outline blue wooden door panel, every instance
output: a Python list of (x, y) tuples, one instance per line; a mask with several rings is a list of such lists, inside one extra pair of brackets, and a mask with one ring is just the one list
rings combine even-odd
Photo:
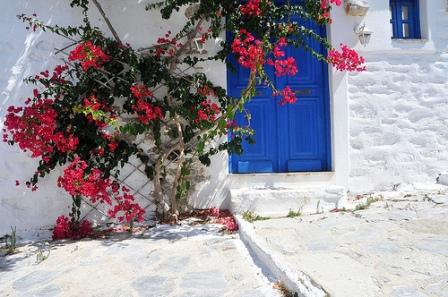
[[(326, 65), (318, 60), (308, 51), (290, 46), (286, 51), (287, 56), (295, 57), (299, 70), (296, 76), (274, 77), (272, 69), (268, 70), (270, 76), (278, 89), (282, 89), (286, 86), (290, 86), (297, 94), (298, 100), (296, 104), (281, 106), (279, 104), (280, 99), (274, 97), (270, 88), (263, 86), (257, 86), (257, 95), (245, 106), (251, 115), (251, 126), (255, 132), (255, 144), (243, 143), (244, 154), (240, 155), (232, 155), (230, 167), (233, 173), (301, 172), (314, 171), (330, 171), (330, 146), (328, 76)], [(228, 91), (231, 96), (238, 97), (247, 85), (249, 72), (237, 64), (233, 56), (229, 58), (231, 62), (238, 71), (234, 72), (228, 69)], [(306, 43), (317, 52), (325, 54), (324, 48), (315, 40), (309, 39)], [(313, 28), (315, 32), (325, 36), (325, 28), (309, 23), (303, 23), (308, 27)], [(244, 113), (236, 115), (236, 120), (239, 125), (248, 124)]]
[(288, 107), (288, 133), (290, 137), (289, 146), (289, 159), (310, 158), (320, 158), (319, 152), (320, 150), (320, 141), (315, 135), (320, 132), (319, 120), (316, 116), (318, 113), (318, 101), (316, 97), (312, 99), (303, 99), (295, 104)]
[[(289, 85), (293, 90), (297, 92), (298, 101), (294, 104), (286, 106), (284, 110), (280, 111), (283, 116), (279, 117), (279, 125), (281, 133), (279, 136), (280, 141), (288, 145), (284, 146), (281, 153), (278, 157), (279, 161), (279, 172), (306, 171), (329, 171), (328, 148), (329, 150), (327, 134), (329, 113), (328, 112), (328, 88), (326, 76), (326, 65), (313, 56), (308, 50), (300, 49), (290, 46), (287, 51), (287, 56), (294, 57), (297, 63), (299, 71), (296, 75), (292, 77), (288, 76), (277, 79), (276, 83), (277, 87), (281, 89)], [(324, 53), (324, 49), (318, 42), (310, 38), (305, 42), (318, 53)], [(304, 24), (306, 27), (311, 28), (316, 32), (324, 35), (323, 29), (309, 22)]]
[[(272, 144), (272, 140), (277, 138), (276, 124), (276, 115), (275, 111), (276, 107), (275, 101), (271, 97), (260, 97), (255, 98), (245, 106), (251, 117), (250, 124), (251, 128), (255, 131), (255, 144), (250, 144), (243, 141), (243, 146), (244, 154), (240, 156), (232, 156), (233, 162), (232, 167), (232, 171), (241, 173), (260, 172), (275, 172), (277, 169), (274, 163), (277, 154), (276, 150), (276, 146)], [(239, 113), (236, 117), (237, 125), (244, 126), (248, 124), (246, 113)]]
[[(273, 97), (271, 88), (259, 84), (256, 88), (256, 96), (249, 102), (244, 107), (250, 115), (250, 126), (255, 132), (255, 144), (250, 144), (245, 141), (243, 143), (243, 148), (244, 154), (240, 156), (236, 155), (231, 156), (231, 162), (230, 167), (232, 172), (239, 173), (248, 173), (257, 172), (264, 173), (275, 172), (278, 170), (276, 161), (277, 151), (277, 146), (272, 144), (272, 140), (277, 138), (276, 113), (277, 105)], [(248, 69), (242, 67), (237, 63), (235, 58), (232, 55), (229, 60), (232, 65), (227, 74), (228, 84), (228, 92), (230, 96), (238, 98), (247, 86), (250, 73)], [(244, 112), (236, 114), (235, 120), (239, 126), (246, 126), (248, 123), (247, 114)], [(273, 70), (267, 70), (267, 75), (274, 79)], [(232, 68), (236, 70), (232, 72)]]

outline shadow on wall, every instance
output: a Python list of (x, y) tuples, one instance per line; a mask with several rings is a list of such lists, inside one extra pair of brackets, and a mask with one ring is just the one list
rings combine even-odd
[(208, 176), (206, 181), (196, 185), (196, 193), (191, 197), (192, 207), (199, 209), (204, 209), (213, 207), (217, 207), (223, 209), (229, 209), (230, 205), (230, 193), (229, 189), (230, 181), (230, 177), (228, 173), (228, 155), (226, 152), (222, 152), (212, 157), (212, 161), (211, 166), (207, 168), (207, 172)]
[[(4, 128), (3, 123), (7, 107), (11, 105), (22, 105), (25, 100), (31, 93), (31, 87), (24, 84), (23, 79), (46, 69), (50, 69), (59, 62), (52, 53), (54, 48), (66, 44), (66, 41), (61, 38), (55, 38), (48, 33), (27, 31), (26, 26), (17, 19), (16, 15), (23, 13), (29, 14), (36, 13), (45, 22), (49, 24), (57, 22), (65, 25), (70, 23), (74, 24), (80, 15), (76, 11), (68, 12), (69, 7), (66, 1), (61, 0), (53, 1), (1, 1), (0, 6), (3, 16), (0, 22), (0, 34), (1, 38), (0, 47), (0, 129)], [(59, 214), (67, 212), (69, 201), (64, 193), (56, 188), (57, 171), (41, 181), (38, 191), (32, 192), (23, 185), (32, 175), (37, 167), (37, 163), (15, 147), (0, 143), (0, 186), (2, 190), (0, 196), (0, 235), (9, 232), (11, 226), (17, 226), (18, 237), (36, 237), (40, 235), (36, 228), (51, 225)], [(16, 180), (20, 181), (22, 185), (17, 188)], [(66, 15), (60, 11), (67, 11)]]
[[(0, 21), (0, 76), (0, 129), (2, 129), (7, 107), (11, 105), (21, 105), (32, 92), (32, 87), (23, 84), (23, 79), (47, 69), (51, 69), (60, 62), (60, 57), (54, 55), (54, 49), (64, 47), (70, 43), (65, 39), (50, 33), (26, 31), (26, 25), (17, 20), (16, 15), (24, 13), (30, 15), (34, 13), (47, 24), (77, 25), (82, 18), (80, 10), (70, 8), (68, 0), (23, 0), (19, 1), (0, 1), (0, 7), (2, 14)], [(29, 237), (37, 228), (53, 225), (58, 215), (69, 212), (69, 200), (66, 194), (56, 187), (56, 178), (62, 170), (57, 170), (50, 176), (41, 180), (38, 192), (32, 192), (22, 186), (15, 187), (16, 180), (24, 182), (29, 179), (36, 169), (36, 163), (16, 148), (2, 143), (0, 147), (0, 186), (2, 190), (0, 196), (0, 235), (9, 232), (11, 226), (17, 226), (18, 236)], [(160, 12), (148, 12), (143, 8), (148, 1), (136, 0), (110, 0), (102, 2), (103, 6), (122, 39), (137, 48), (148, 46), (153, 43), (169, 29), (173, 30), (180, 29), (185, 19), (182, 11), (169, 22), (161, 20)], [(226, 170), (217, 176), (213, 175), (218, 168), (226, 168), (226, 156), (215, 157), (216, 162), (212, 165), (213, 179), (199, 186), (199, 193), (194, 197), (201, 197), (198, 207), (220, 206), (226, 199), (220, 191), (225, 189)], [(225, 86), (225, 65), (217, 63), (204, 65), (204, 70), (217, 85)], [(91, 22), (108, 33), (107, 28), (93, 6), (90, 12)], [(215, 51), (212, 40), (209, 53)]]

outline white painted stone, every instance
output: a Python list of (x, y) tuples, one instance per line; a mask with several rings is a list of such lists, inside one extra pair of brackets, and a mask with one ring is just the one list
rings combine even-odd
[(356, 91), (349, 92), (351, 131), (350, 160), (351, 158), (350, 190), (354, 192), (377, 190), (391, 190), (395, 184), (411, 184), (417, 182), (433, 183), (440, 172), (448, 168), (448, 132), (439, 125), (446, 122), (448, 111), (448, 76), (435, 67), (448, 67), (448, 63), (442, 62), (439, 55), (409, 56), (398, 56), (394, 54), (372, 55), (367, 56), (369, 63), (375, 66), (378, 72), (361, 75), (350, 75), (349, 84), (356, 87)]
[(327, 297), (328, 295), (326, 291), (307, 274), (302, 271), (299, 267), (293, 267), (286, 262), (276, 253), (271, 249), (257, 236), (253, 225), (243, 220), (241, 216), (235, 216), (240, 229), (239, 233), (241, 239), (252, 254), (256, 258), (258, 263), (263, 267), (278, 280), (282, 281), (289, 289), (295, 292), (300, 292), (300, 296), (309, 297)]
[(319, 289), (334, 297), (359, 296), (445, 296), (448, 275), (446, 268), (448, 264), (448, 227), (446, 223), (448, 211), (447, 192), (431, 192), (402, 196), (392, 195), (383, 200), (373, 204), (367, 209), (354, 212), (345, 212), (259, 221), (252, 224), (244, 221), (239, 217), (241, 237), (248, 247), (257, 250), (261, 260), (267, 265), (273, 266), (272, 271), (277, 271), (300, 296), (317, 296), (310, 292), (310, 286), (302, 286), (312, 280), (312, 289)]
[[(281, 293), (273, 288), (274, 279), (269, 279), (256, 264), (237, 235), (223, 235), (220, 231), (222, 226), (210, 225), (191, 226), (184, 224), (180, 226), (161, 225), (134, 236), (127, 234), (115, 234), (108, 238), (97, 240), (65, 241), (54, 243), (39, 242), (19, 247), (20, 253), (6, 257), (0, 257), (0, 296), (93, 296), (204, 297), (280, 297)], [(36, 261), (39, 251), (48, 258), (38, 263)]]
[(289, 211), (299, 211), (305, 214), (313, 214), (331, 210), (342, 206), (346, 200), (346, 190), (342, 187), (331, 187), (327, 188), (243, 188), (231, 190), (231, 211), (238, 214), (241, 214), (248, 211), (260, 215), (272, 217), (277, 217), (286, 216)]

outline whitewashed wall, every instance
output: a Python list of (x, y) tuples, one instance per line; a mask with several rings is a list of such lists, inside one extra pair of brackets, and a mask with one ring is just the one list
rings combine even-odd
[(371, 11), (364, 21), (374, 32), (371, 42), (365, 49), (360, 48), (362, 53), (367, 58), (368, 71), (360, 75), (350, 75), (348, 82), (350, 121), (350, 190), (354, 192), (362, 192), (374, 190), (391, 190), (396, 185), (423, 183), (434, 183), (438, 174), (448, 169), (448, 25), (447, 1), (442, 0), (420, 0), (420, 9), (422, 32), (422, 40), (414, 40), (400, 41), (391, 39), (392, 29), (388, 22), (390, 17), (388, 1), (384, 0), (371, 1)]
[[(0, 1), (0, 8), (2, 15), (0, 22), (0, 98), (0, 129), (2, 129), (7, 106), (23, 104), (25, 98), (31, 94), (31, 89), (22, 83), (22, 79), (45, 69), (50, 69), (59, 62), (57, 57), (53, 56), (54, 48), (60, 48), (67, 44), (66, 40), (56, 37), (50, 33), (32, 32), (26, 30), (24, 25), (16, 18), (17, 14), (24, 13), (30, 15), (34, 13), (48, 24), (73, 25), (78, 23), (81, 18), (80, 11), (68, 7), (69, 0), (19, 0), (15, 1)], [(51, 226), (58, 215), (69, 213), (69, 197), (61, 190), (56, 187), (56, 178), (61, 172), (57, 170), (51, 177), (41, 180), (38, 191), (32, 192), (23, 186), (15, 187), (15, 180), (25, 181), (30, 178), (36, 167), (36, 163), (15, 147), (11, 147), (3, 143), (0, 148), (0, 236), (10, 231), (10, 226), (16, 226), (20, 234), (26, 237), (33, 237), (41, 232), (35, 228)], [(162, 20), (157, 12), (147, 13), (144, 8), (149, 1), (133, 0), (108, 0), (102, 1), (104, 8), (124, 41), (138, 48), (153, 44), (159, 36), (163, 36), (168, 29), (175, 31), (186, 21), (181, 11), (170, 24)], [(208, 182), (198, 186), (198, 195), (205, 198), (195, 204), (198, 206), (221, 205), (226, 196), (222, 196), (222, 177), (213, 173)], [(225, 86), (225, 66), (218, 63), (208, 63), (203, 69), (216, 84)], [(226, 155), (216, 156), (221, 162), (215, 162), (214, 171), (226, 172)], [(107, 31), (101, 19), (92, 7), (92, 22)], [(215, 44), (211, 41), (207, 48), (211, 53), (215, 48)], [(217, 165), (221, 170), (216, 169)]]
[[(330, 174), (274, 176), (236, 177), (229, 176), (227, 167), (228, 159), (225, 153), (216, 156), (209, 170), (209, 181), (197, 185), (197, 191), (193, 198), (196, 207), (228, 206), (228, 188), (237, 180), (246, 186), (251, 179), (257, 180), (257, 185), (282, 183), (299, 185), (337, 185), (345, 187), (353, 192), (361, 192), (390, 188), (395, 184), (423, 182), (433, 183), (438, 173), (448, 168), (447, 143), (448, 101), (448, 23), (447, 4), (445, 0), (422, 0), (423, 30), (424, 41), (399, 42), (391, 40), (390, 15), (387, 0), (370, 0), (371, 10), (365, 18), (346, 16), (341, 9), (334, 9), (334, 23), (328, 35), (335, 46), (342, 42), (359, 49), (366, 58), (369, 69), (367, 73), (348, 75), (332, 71), (330, 77), (334, 172)], [(64, 40), (47, 33), (26, 31), (23, 25), (14, 16), (20, 13), (37, 13), (40, 18), (51, 24), (76, 24), (80, 17), (79, 11), (69, 8), (66, 0), (19, 0), (15, 1), (0, 1), (1, 16), (0, 26), (0, 120), (4, 117), (7, 106), (21, 104), (30, 91), (21, 81), (25, 77), (51, 67), (59, 61), (51, 54), (54, 48), (66, 44)], [(8, 232), (10, 226), (17, 226), (21, 234), (28, 237), (39, 227), (52, 225), (56, 217), (62, 213), (68, 213), (68, 196), (56, 187), (55, 176), (42, 180), (38, 191), (32, 193), (22, 187), (15, 187), (15, 180), (26, 180), (34, 170), (35, 163), (15, 148), (0, 143), (0, 235)], [(156, 14), (144, 11), (144, 4), (149, 1), (137, 0), (103, 0), (104, 7), (123, 40), (137, 47), (147, 46), (169, 28), (175, 29), (185, 20), (181, 13), (169, 25)], [(353, 33), (353, 27), (363, 21), (375, 32), (370, 43), (366, 48), (359, 45)], [(216, 83), (225, 86), (225, 65), (216, 63), (205, 65), (205, 70)], [(93, 8), (92, 20), (99, 26), (104, 28), (101, 20)], [(212, 51), (215, 45), (211, 41), (207, 48)]]
[[(30, 75), (35, 74), (44, 69), (51, 68), (57, 61), (52, 55), (53, 48), (64, 43), (63, 41), (41, 32), (32, 33), (25, 30), (25, 26), (16, 18), (17, 14), (24, 13), (31, 14), (35, 12), (42, 16), (44, 20), (50, 23), (60, 22), (64, 24), (74, 22), (80, 17), (76, 12), (68, 13), (60, 13), (66, 9), (65, 1), (0, 1), (0, 8), (2, 15), (0, 22), (0, 121), (0, 127), (3, 128), (3, 120), (7, 106), (22, 104), (31, 91), (29, 87), (23, 84), (22, 79)], [(15, 180), (25, 181), (30, 178), (36, 167), (36, 163), (17, 149), (1, 143), (0, 151), (0, 235), (10, 231), (10, 226), (16, 226), (20, 232), (33, 232), (33, 228), (48, 225), (55, 220), (57, 214), (66, 212), (69, 200), (65, 197), (63, 192), (56, 187), (56, 174), (42, 181), (40, 185), (40, 190), (32, 193), (24, 187), (15, 187)]]

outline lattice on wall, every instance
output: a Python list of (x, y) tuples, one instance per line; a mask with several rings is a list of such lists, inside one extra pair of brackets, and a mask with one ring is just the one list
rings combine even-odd
[[(145, 211), (145, 219), (150, 221), (155, 219), (156, 207), (153, 194), (154, 188), (153, 182), (145, 175), (145, 165), (134, 155), (125, 166), (120, 169), (120, 174), (117, 181), (122, 185), (130, 189), (130, 193), (135, 197), (135, 199)], [(117, 221), (109, 219), (107, 213), (109, 206), (98, 203), (94, 205), (84, 200), (83, 216), (103, 225)], [(196, 185), (206, 180), (208, 176), (203, 166), (199, 161), (190, 165), (191, 174), (190, 179), (192, 186), (190, 190), (190, 195), (194, 190)], [(171, 158), (164, 163), (164, 167), (166, 175), (167, 183), (165, 187), (171, 188), (173, 175), (177, 168), (176, 162), (178, 158), (177, 152), (173, 152)], [(135, 141), (139, 149), (150, 155), (153, 148), (153, 143), (142, 135), (139, 135)]]
[[(156, 206), (153, 200), (153, 183), (146, 175), (144, 171), (145, 165), (134, 155), (125, 166), (120, 169), (120, 174), (117, 180), (120, 184), (126, 186), (135, 199), (146, 212), (145, 216), (145, 220), (153, 220), (155, 217)], [(83, 212), (83, 217), (91, 219), (101, 224), (105, 224), (115, 222), (114, 220), (109, 219), (107, 214), (108, 206), (98, 203), (94, 205), (85, 200), (84, 199)], [(149, 149), (148, 143), (142, 140), (138, 145), (138, 147), (146, 151)]]

